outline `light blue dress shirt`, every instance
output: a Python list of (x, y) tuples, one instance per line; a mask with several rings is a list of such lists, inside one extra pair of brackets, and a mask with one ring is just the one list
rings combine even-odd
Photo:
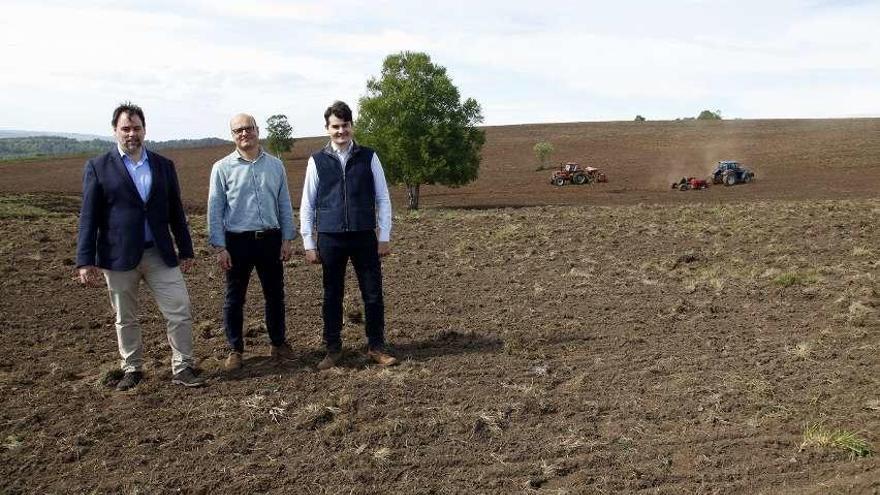
[[(145, 149), (142, 149), (142, 154), (140, 160), (134, 163), (117, 144), (117, 149), (126, 168), (135, 185), (140, 196), (143, 202), (146, 203), (152, 186), (152, 176), (147, 154)], [(144, 238), (145, 242), (150, 242), (154, 240), (148, 223), (145, 218), (144, 227)]]
[(237, 150), (213, 164), (211, 173), (207, 213), (210, 245), (217, 247), (225, 247), (225, 233), (280, 229), (284, 240), (293, 240), (296, 236), (285, 168), (279, 159), (262, 151), (255, 161), (247, 161)]

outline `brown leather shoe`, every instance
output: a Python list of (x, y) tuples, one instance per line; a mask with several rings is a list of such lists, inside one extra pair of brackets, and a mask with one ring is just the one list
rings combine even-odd
[(276, 360), (280, 361), (285, 360), (293, 360), (293, 352), (289, 344), (285, 343), (278, 346), (271, 346), (271, 357)]
[(394, 357), (389, 354), (383, 349), (368, 349), (367, 356), (379, 365), (384, 367), (391, 366), (398, 364), (398, 360)]
[(336, 366), (336, 365), (342, 356), (342, 352), (328, 352), (326, 355), (317, 365), (318, 370), (326, 370)]
[(227, 371), (233, 371), (241, 369), (243, 365), (242, 360), (242, 353), (237, 351), (233, 351), (229, 353), (229, 354), (224, 363), (224, 366)]

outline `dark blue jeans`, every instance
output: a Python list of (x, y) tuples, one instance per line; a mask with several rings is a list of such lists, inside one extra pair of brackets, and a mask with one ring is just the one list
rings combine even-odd
[(376, 236), (374, 230), (342, 233), (319, 233), (317, 242), (318, 250), (322, 263), (324, 296), (322, 313), (324, 325), (323, 336), (328, 352), (338, 352), (342, 346), (341, 336), (345, 275), (349, 258), (355, 271), (364, 305), (365, 331), (369, 348), (384, 348), (384, 308), (381, 267)]
[(244, 341), (242, 335), (244, 305), (251, 273), (255, 267), (260, 280), (265, 301), (265, 322), (272, 345), (276, 346), (284, 344), (286, 333), (283, 276), (283, 266), (280, 256), (282, 239), (280, 231), (273, 231), (260, 235), (252, 232), (238, 233), (226, 233), (226, 249), (231, 256), (232, 266), (226, 273), (226, 288), (224, 310), (224, 324), (227, 340), (231, 348), (242, 353), (244, 349)]

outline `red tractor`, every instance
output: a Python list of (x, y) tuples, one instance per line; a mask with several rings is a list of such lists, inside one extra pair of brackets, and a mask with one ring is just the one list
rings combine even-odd
[(708, 189), (709, 185), (708, 180), (698, 179), (694, 177), (684, 177), (679, 181), (675, 182), (671, 184), (672, 189), (676, 189), (680, 191)]
[(559, 170), (554, 171), (550, 179), (550, 183), (558, 186), (562, 186), (568, 183), (572, 183), (577, 185), (590, 184), (597, 182), (607, 182), (607, 175), (595, 167), (589, 167), (581, 168), (579, 164), (573, 162), (569, 162), (561, 165)]

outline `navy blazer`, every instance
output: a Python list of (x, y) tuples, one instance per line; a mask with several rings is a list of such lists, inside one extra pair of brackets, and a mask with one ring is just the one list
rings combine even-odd
[(82, 208), (80, 213), (76, 265), (80, 267), (91, 265), (114, 271), (125, 271), (134, 269), (140, 262), (144, 251), (144, 220), (148, 222), (156, 245), (165, 263), (171, 267), (178, 266), (178, 255), (174, 246), (175, 240), (180, 258), (190, 258), (194, 257), (192, 242), (180, 194), (179, 184), (173, 161), (147, 150), (152, 179), (151, 189), (146, 204), (142, 199), (116, 148), (88, 161), (84, 167)]

